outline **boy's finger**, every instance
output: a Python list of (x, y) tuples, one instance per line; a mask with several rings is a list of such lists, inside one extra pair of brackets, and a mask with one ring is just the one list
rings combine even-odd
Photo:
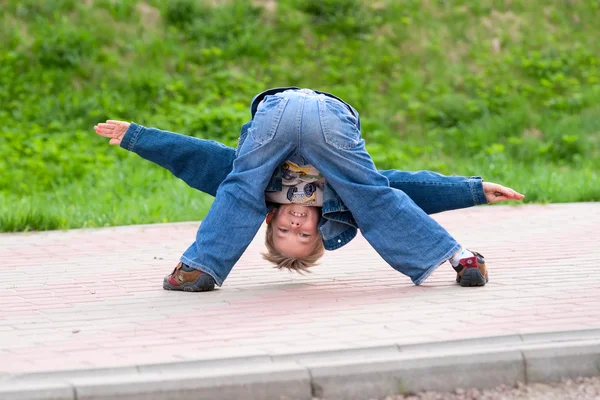
[(513, 190), (511, 190), (511, 197), (518, 199), (520, 199), (524, 197), (525, 196)]
[(117, 126), (115, 124), (109, 123), (100, 123), (97, 125), (101, 128), (107, 129), (111, 129), (111, 130), (116, 128)]
[(518, 197), (518, 193), (512, 189), (505, 187), (503, 187), (503, 191), (506, 196), (510, 198), (516, 198)]
[(96, 126), (95, 125), (94, 129), (97, 134), (101, 136), (108, 137), (113, 137), (113, 135), (112, 131), (103, 130), (103, 129)]
[(99, 132), (101, 132), (107, 134), (113, 134), (115, 130), (103, 127), (98, 127), (94, 129)]
[(498, 195), (505, 195), (510, 196), (510, 192), (509, 189), (500, 185), (499, 186), (495, 188), (495, 194)]
[(114, 124), (119, 125), (127, 124), (127, 122), (115, 120), (107, 120), (106, 122), (110, 124)]
[(502, 200), (519, 200), (523, 198), (524, 196), (512, 190), (508, 189), (502, 193)]

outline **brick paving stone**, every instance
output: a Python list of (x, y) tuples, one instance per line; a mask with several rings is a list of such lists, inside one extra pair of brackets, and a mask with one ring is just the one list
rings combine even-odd
[(388, 266), (360, 235), (342, 250), (327, 253), (313, 273), (302, 276), (276, 270), (262, 260), (264, 230), (253, 241), (222, 288), (210, 293), (184, 293), (163, 291), (162, 280), (195, 236), (197, 222), (0, 235), (0, 373), (19, 373), (80, 368), (112, 367), (184, 360), (282, 354), (396, 344), (403, 345), (477, 337), (600, 328), (600, 245), (600, 203), (480, 207), (434, 215), (461, 243), (484, 254), (490, 266), (490, 283), (482, 288), (462, 288), (454, 284), (454, 273), (447, 263), (441, 267), (419, 288)]

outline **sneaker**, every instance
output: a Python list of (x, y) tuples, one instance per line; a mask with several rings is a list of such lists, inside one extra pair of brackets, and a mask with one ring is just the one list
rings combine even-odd
[(163, 288), (166, 290), (174, 290), (190, 292), (212, 291), (215, 286), (215, 281), (213, 277), (199, 270), (190, 267), (182, 262), (179, 262), (171, 274), (165, 277), (163, 283)]
[(453, 267), (457, 273), (456, 282), (460, 284), (462, 287), (483, 286), (488, 282), (488, 274), (486, 264), (483, 256), (475, 251), (469, 250), (475, 256), (461, 259), (457, 267)]

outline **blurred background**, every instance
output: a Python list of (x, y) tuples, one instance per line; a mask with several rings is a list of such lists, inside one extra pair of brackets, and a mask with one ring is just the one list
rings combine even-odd
[(295, 85), (334, 93), (355, 106), (361, 114), (363, 135), (378, 169), (429, 170), (446, 174), (477, 175), (525, 193), (527, 202), (600, 201), (600, 0), (381, 0), (210, 0), (38, 0), (0, 0), (0, 231), (43, 230), (202, 219), (213, 199), (193, 190), (158, 167), (122, 149), (111, 147), (91, 129), (105, 119), (121, 119), (236, 146), (240, 126), (249, 119), (249, 102), (256, 93), (271, 87)]

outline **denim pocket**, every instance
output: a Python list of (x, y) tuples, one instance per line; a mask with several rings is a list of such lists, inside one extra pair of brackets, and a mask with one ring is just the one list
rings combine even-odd
[(256, 143), (263, 144), (269, 142), (274, 138), (276, 132), (282, 115), (288, 100), (287, 98), (279, 96), (266, 96), (265, 98), (259, 106), (255, 115), (254, 116), (251, 127), (248, 129), (248, 133)]
[(358, 122), (355, 116), (349, 110), (346, 105), (334, 99), (326, 98), (322, 98), (319, 102), (320, 116), (321, 124), (325, 141), (330, 145), (337, 149), (343, 150), (355, 147), (361, 142), (361, 135), (357, 124)]

